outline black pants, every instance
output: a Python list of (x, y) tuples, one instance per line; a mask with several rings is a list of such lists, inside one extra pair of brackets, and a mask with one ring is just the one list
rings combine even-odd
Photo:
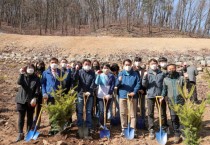
[(177, 135), (179, 137), (181, 135), (181, 131), (180, 132), (181, 129), (180, 130), (180, 126), (181, 128), (180, 123), (178, 115), (171, 115), (172, 126), (176, 137)]
[(198, 101), (197, 94), (197, 92), (196, 83), (191, 81), (191, 82), (188, 83), (187, 86), (188, 91), (190, 92), (192, 87), (193, 87), (194, 84), (195, 87), (194, 91), (190, 99), (191, 101), (196, 102)]
[[(154, 109), (156, 101), (156, 98), (149, 98), (147, 99), (148, 111), (148, 122), (149, 128), (147, 129), (151, 130), (149, 129), (154, 129)], [(167, 106), (165, 100), (162, 101), (161, 110), (162, 126), (163, 130), (164, 129), (168, 127), (167, 122), (166, 107)]]
[(34, 107), (31, 107), (29, 103), (23, 104), (19, 104), (18, 102), (17, 106), (17, 110), (19, 114), (18, 121), (18, 133), (23, 133), (24, 123), (24, 121), (26, 113), (27, 113), (27, 133), (31, 128), (33, 123), (33, 119)]

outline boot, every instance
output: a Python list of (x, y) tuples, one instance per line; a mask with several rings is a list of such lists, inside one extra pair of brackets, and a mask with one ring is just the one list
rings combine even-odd
[(18, 138), (17, 136), (16, 142), (18, 142), (24, 139), (24, 134), (22, 133), (18, 133)]

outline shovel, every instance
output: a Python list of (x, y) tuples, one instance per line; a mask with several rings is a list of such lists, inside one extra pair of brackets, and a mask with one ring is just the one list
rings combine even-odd
[(127, 95), (127, 99), (128, 109), (128, 127), (124, 129), (124, 134), (125, 136), (128, 140), (132, 140), (134, 137), (134, 128), (132, 128), (130, 127), (130, 123), (131, 119), (130, 114), (131, 102), (132, 102), (131, 98)]
[(162, 96), (156, 96), (156, 100), (159, 113), (159, 119), (160, 131), (158, 132), (156, 132), (156, 138), (157, 142), (161, 145), (165, 145), (167, 142), (167, 133), (166, 132), (162, 130), (162, 126), (161, 111), (161, 103), (162, 105), (161, 101), (160, 104), (158, 100), (160, 98), (162, 98)]
[(34, 119), (32, 124), (32, 128), (34, 128), (36, 124), (37, 116), (36, 117), (37, 113), (37, 109), (38, 105), (36, 105), (34, 115)]
[(145, 127), (145, 120), (142, 116), (142, 109), (141, 111), (142, 107), (141, 105), (143, 105), (141, 103), (142, 95), (139, 91), (138, 96), (139, 94), (139, 100), (138, 98), (139, 102), (139, 105), (140, 115), (137, 120), (137, 124), (136, 125), (137, 129), (144, 129)]
[(83, 126), (78, 128), (78, 133), (80, 138), (83, 138), (88, 137), (89, 131), (88, 132), (88, 127), (86, 125), (86, 104), (89, 97), (89, 94), (88, 96), (84, 94), (86, 93), (83, 93), (83, 94), (83, 98), (84, 102), (83, 109)]
[(93, 115), (92, 120), (93, 118), (92, 123), (93, 121), (92, 125), (93, 123), (93, 128), (97, 128), (97, 127), (99, 120), (98, 116), (97, 115), (97, 108), (96, 110), (97, 104), (97, 99), (96, 101), (97, 95), (95, 90), (93, 95), (94, 99), (93, 102), (94, 100), (93, 105)]
[(28, 142), (32, 139), (35, 140), (37, 139), (40, 133), (37, 131), (38, 123), (39, 125), (39, 120), (40, 120), (43, 109), (41, 108), (38, 118), (36, 122), (36, 124), (34, 130), (30, 130), (27, 134), (25, 138), (25, 141)]
[(117, 102), (116, 97), (117, 97), (117, 93), (115, 92), (113, 93), (113, 97), (114, 101), (113, 99), (114, 105), (114, 110), (113, 117), (111, 119), (111, 125), (116, 126), (120, 124), (120, 117), (116, 115), (116, 111), (117, 107), (116, 109), (117, 104), (116, 106)]
[(100, 138), (105, 138), (105, 137), (109, 139), (110, 137), (110, 132), (108, 128), (106, 126), (106, 113), (108, 101), (107, 99), (107, 102), (105, 98), (103, 98), (104, 106), (104, 125), (103, 130), (100, 131)]

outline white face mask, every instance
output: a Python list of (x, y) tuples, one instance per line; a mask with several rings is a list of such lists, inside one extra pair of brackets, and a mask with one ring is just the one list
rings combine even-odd
[(82, 67), (84, 68), (83, 69), (86, 71), (92, 70), (91, 69), (91, 67), (87, 65)]
[(61, 63), (61, 67), (64, 68), (68, 67), (67, 66), (67, 64), (65, 63)]
[(153, 70), (156, 70), (157, 69), (157, 65), (155, 64), (154, 64), (149, 67)]
[(49, 66), (53, 69), (57, 69), (58, 67), (59, 66), (55, 63), (53, 63)]
[(103, 73), (106, 74), (110, 73), (109, 72), (109, 69), (103, 69)]
[(33, 74), (34, 73), (34, 69), (30, 68), (26, 68), (28, 69), (26, 70), (28, 74)]
[(163, 63), (160, 63), (161, 68), (166, 68), (167, 64), (166, 62), (161, 62)]
[(124, 70), (129, 71), (131, 70), (131, 66), (124, 66)]
[(134, 62), (135, 67), (136, 66), (140, 66), (141, 62)]

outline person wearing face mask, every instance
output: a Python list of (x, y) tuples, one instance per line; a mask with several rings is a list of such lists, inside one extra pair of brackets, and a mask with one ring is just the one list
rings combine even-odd
[(167, 76), (167, 58), (163, 57), (161, 57), (158, 59), (159, 65), (159, 66), (162, 72), (164, 72)]
[(119, 96), (120, 112), (120, 116), (122, 131), (121, 136), (124, 136), (124, 129), (128, 127), (127, 124), (128, 119), (127, 118), (128, 107), (127, 102), (128, 96), (131, 101), (130, 107), (131, 123), (131, 129), (132, 127), (135, 131), (135, 137), (137, 137), (136, 128), (136, 120), (137, 108), (137, 104), (138, 92), (140, 88), (140, 79), (138, 73), (133, 70), (132, 67), (132, 61), (129, 59), (127, 59), (123, 61), (123, 71), (119, 73), (118, 78), (116, 84), (117, 89), (118, 87), (119, 92)]
[[(67, 59), (63, 58), (60, 63), (61, 68), (61, 72), (65, 75), (67, 75), (65, 79), (64, 80), (63, 82), (62, 80), (62, 85), (63, 89), (65, 89), (64, 93), (67, 94), (68, 94), (71, 87), (72, 87), (72, 83), (71, 70), (68, 65), (68, 63)], [(72, 122), (72, 117), (70, 117), (68, 123), (67, 121), (64, 127), (65, 128), (69, 127), (67, 126), (71, 126), (73, 125)]]
[[(145, 118), (145, 112), (146, 114), (145, 105), (145, 101), (146, 89), (142, 84), (142, 79), (141, 80), (141, 83), (140, 81), (141, 86), (139, 90), (139, 92), (141, 96), (141, 104), (139, 104), (141, 107), (141, 112), (140, 116), (143, 118)], [(141, 65), (142, 58), (138, 57), (135, 57), (134, 62), (134, 70), (138, 73), (139, 77), (142, 78), (144, 77), (143, 76), (146, 71), (145, 67), (141, 67), (144, 65)], [(146, 125), (144, 125), (144, 128), (146, 128)], [(137, 106), (138, 108), (138, 105)]]
[(99, 69), (100, 71), (100, 65), (99, 61), (95, 60), (92, 62), (92, 68), (96, 73)]
[(105, 99), (107, 106), (106, 111), (108, 115), (108, 110), (112, 101), (112, 95), (114, 90), (115, 84), (115, 79), (114, 75), (110, 73), (110, 65), (108, 64), (103, 64), (102, 69), (103, 73), (97, 75), (95, 82), (95, 83), (98, 87), (98, 93), (97, 93), (99, 108), (99, 118), (100, 122), (99, 124), (101, 129), (103, 129), (104, 123), (104, 104), (103, 99)]
[[(142, 84), (146, 89), (147, 91), (147, 100), (148, 112), (149, 136), (150, 139), (154, 139), (155, 138), (154, 129), (155, 128), (154, 123), (154, 110), (156, 98), (154, 97), (159, 96), (160, 96), (162, 91), (163, 85), (163, 79), (165, 78), (165, 74), (159, 69), (158, 68), (158, 62), (156, 59), (153, 59), (149, 60), (149, 68), (148, 72), (145, 72), (143, 77)], [(161, 114), (163, 122), (162, 127), (165, 128), (166, 128), (166, 122), (164, 122), (165, 118), (163, 117), (166, 115)], [(165, 107), (160, 108), (163, 110)], [(164, 110), (163, 112), (165, 112)]]
[(187, 75), (189, 79), (189, 82), (187, 86), (188, 91), (190, 92), (190, 91), (194, 85), (195, 87), (193, 94), (190, 99), (192, 99), (190, 100), (196, 103), (198, 103), (197, 92), (196, 81), (196, 77), (198, 74), (197, 68), (193, 65), (191, 64), (190, 66), (187, 62), (183, 62), (183, 66), (182, 64), (183, 67), (181, 73), (182, 76), (186, 76)]
[[(184, 85), (186, 79), (186, 82), (188, 82), (188, 80), (187, 76), (181, 76), (176, 70), (176, 65), (174, 64), (169, 64), (167, 67), (168, 74), (166, 78), (164, 78), (163, 85), (162, 96), (164, 97), (159, 101), (168, 100), (167, 102), (171, 105), (175, 104), (173, 103), (182, 105), (184, 104), (184, 100), (180, 93), (181, 92), (177, 89), (180, 87), (182, 88)], [(181, 128), (182, 128), (180, 124), (179, 118), (175, 112), (169, 107), (170, 112), (171, 116), (172, 126), (175, 134), (174, 141), (175, 144), (179, 143), (181, 140), (180, 135), (181, 137)], [(173, 100), (174, 102), (171, 101)]]
[[(167, 109), (166, 110), (167, 106), (166, 102), (164, 99), (162, 102), (162, 110), (161, 111), (162, 115), (161, 113), (163, 120), (162, 119), (163, 125), (163, 129), (166, 130), (168, 128), (167, 117), (166, 113)], [(167, 58), (163, 57), (160, 57), (158, 60), (160, 69), (165, 75), (166, 77), (168, 75), (167, 68), (168, 62)]]
[(24, 119), (27, 112), (27, 133), (32, 127), (33, 121), (33, 117), (34, 109), (37, 103), (36, 102), (38, 94), (40, 87), (40, 81), (39, 79), (34, 73), (35, 66), (32, 64), (28, 64), (27, 67), (23, 68), (20, 69), (20, 74), (17, 82), (20, 87), (16, 96), (15, 101), (17, 103), (18, 119), (18, 136), (16, 140), (16, 142), (20, 141), (24, 139), (24, 135), (23, 131), (24, 125)]
[(65, 74), (67, 74), (67, 76), (63, 82), (62, 81), (62, 86), (65, 90), (64, 93), (68, 94), (69, 91), (72, 85), (71, 71), (68, 67), (68, 63), (67, 59), (62, 59), (60, 63), (62, 73)]
[[(36, 75), (40, 80), (41, 83), (42, 74), (45, 70), (45, 63), (41, 60), (39, 60), (35, 65), (35, 73)], [(35, 116), (35, 121), (33, 122), (36, 122), (36, 120), (38, 117), (41, 109), (42, 103), (42, 98), (43, 98), (41, 90), (41, 85), (40, 87), (40, 91), (38, 93), (37, 100), (37, 104), (36, 108), (37, 106), (36, 110), (37, 108)], [(41, 119), (40, 118), (39, 123), (38, 127), (40, 125)], [(35, 125), (34, 123), (33, 125)]]
[(92, 126), (92, 116), (93, 98), (93, 92), (95, 88), (95, 72), (92, 70), (91, 65), (91, 61), (88, 59), (84, 59), (83, 62), (83, 68), (77, 72), (75, 76), (75, 80), (78, 82), (78, 86), (76, 89), (77, 93), (78, 91), (77, 98), (77, 123), (78, 127), (82, 127), (83, 123), (83, 100), (83, 93), (87, 96), (89, 96), (87, 101), (86, 108), (86, 124), (89, 129), (89, 135), (92, 135), (93, 131)]
[[(50, 65), (48, 69), (44, 71), (42, 77), (41, 81), (42, 89), (42, 93), (43, 99), (47, 100), (47, 103), (55, 104), (55, 101), (53, 96), (51, 96), (51, 94), (52, 92), (57, 90), (60, 83), (57, 78), (58, 77), (60, 77), (62, 72), (61, 71), (58, 67), (58, 59), (54, 57), (50, 59)], [(52, 125), (55, 123), (51, 122), (50, 121), (51, 127), (51, 128), (48, 134), (49, 136), (54, 135), (58, 133), (58, 131), (55, 126)], [(64, 75), (63, 73), (62, 76)]]
[[(115, 87), (116, 85), (116, 83), (118, 79), (118, 76), (120, 69), (119, 65), (116, 63), (114, 63), (112, 64), (110, 69), (115, 78)], [(115, 94), (114, 94), (116, 98), (115, 97), (116, 101), (115, 103), (116, 107), (116, 115), (115, 113), (116, 117), (120, 117), (120, 115), (119, 111), (120, 113), (119, 108), (119, 95), (118, 97), (119, 92), (117, 87), (116, 87), (113, 89), (115, 90)], [(110, 106), (112, 106), (110, 108), (111, 116), (110, 116), (112, 119), (113, 115), (112, 114), (113, 110), (112, 112), (113, 100)]]

